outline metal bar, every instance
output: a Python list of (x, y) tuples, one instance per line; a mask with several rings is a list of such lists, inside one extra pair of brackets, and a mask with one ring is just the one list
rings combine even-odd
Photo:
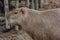
[(8, 2), (8, 0), (4, 0), (4, 5), (5, 11), (5, 15), (6, 27), (7, 29), (11, 29), (10, 28), (8, 25), (7, 15), (9, 11)]

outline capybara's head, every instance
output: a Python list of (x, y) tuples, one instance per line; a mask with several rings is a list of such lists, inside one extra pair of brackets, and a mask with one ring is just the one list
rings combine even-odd
[(21, 24), (22, 25), (28, 15), (28, 11), (24, 9), (29, 9), (27, 8), (22, 8), (24, 7), (20, 8), (14, 10), (9, 13), (7, 17), (10, 25)]

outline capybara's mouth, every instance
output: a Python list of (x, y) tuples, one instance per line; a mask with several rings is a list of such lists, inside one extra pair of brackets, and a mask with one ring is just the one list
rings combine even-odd
[(22, 26), (20, 24), (16, 24), (14, 25), (9, 27), (11, 28), (9, 29), (4, 28), (6, 29), (2, 31), (4, 33), (12, 31), (10, 30), (15, 30), (15, 26), (17, 25), (19, 28), (18, 27), (19, 30), (18, 31), (22, 30)]
[(20, 24), (16, 24), (19, 28), (19, 30), (22, 30), (22, 26)]

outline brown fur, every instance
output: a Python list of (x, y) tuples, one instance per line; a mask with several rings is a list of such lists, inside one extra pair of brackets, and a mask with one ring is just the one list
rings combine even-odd
[[(14, 25), (12, 24), (16, 24), (14, 23), (21, 25), (23, 30), (24, 30), (35, 40), (60, 40), (60, 9), (54, 9), (43, 11), (39, 11), (31, 9), (25, 8), (18, 8), (20, 9), (16, 9), (15, 11), (9, 13), (11, 14), (7, 15), (10, 17), (8, 17), (9, 19), (9, 24)], [(13, 21), (14, 22), (11, 21), (10, 20), (11, 18)], [(17, 10), (17, 12), (19, 13), (15, 14)], [(16, 21), (14, 21), (14, 20), (15, 20)]]

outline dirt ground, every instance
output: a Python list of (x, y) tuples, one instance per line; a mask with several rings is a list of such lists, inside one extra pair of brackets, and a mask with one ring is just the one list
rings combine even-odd
[(9, 32), (4, 33), (0, 32), (0, 40), (33, 40), (26, 32), (21, 30), (21, 31), (17, 33), (13, 30), (12, 30)]

